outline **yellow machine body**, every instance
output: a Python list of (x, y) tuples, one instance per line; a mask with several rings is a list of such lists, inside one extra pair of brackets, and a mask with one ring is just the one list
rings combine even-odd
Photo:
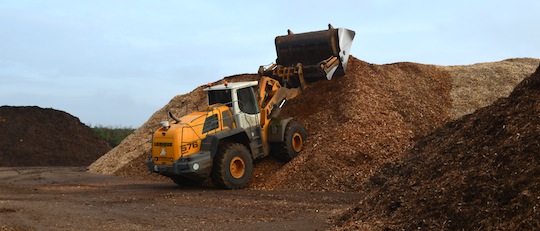
[[(209, 135), (236, 128), (232, 119), (232, 115), (229, 107), (222, 105), (212, 105), (199, 112), (194, 112), (182, 117), (177, 121), (167, 125), (163, 125), (153, 133), (151, 156), (154, 166), (160, 166), (153, 169), (159, 173), (161, 168), (161, 172), (168, 174), (166, 168), (173, 167), (174, 171), (167, 170), (172, 174), (182, 168), (174, 165), (189, 165), (190, 160), (198, 158), (192, 156), (201, 156), (205, 154), (205, 151), (201, 151), (202, 141)], [(205, 172), (200, 174), (205, 176), (209, 173)], [(199, 162), (197, 166), (203, 166)], [(185, 168), (189, 169), (190, 165)]]

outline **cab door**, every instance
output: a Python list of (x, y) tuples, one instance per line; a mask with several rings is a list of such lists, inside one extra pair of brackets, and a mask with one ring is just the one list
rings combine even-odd
[(259, 113), (259, 109), (255, 95), (256, 90), (254, 86), (248, 87), (236, 90), (236, 97), (237, 97), (235, 105), (235, 117), (237, 124), (237, 126), (248, 130), (248, 128), (257, 128), (260, 122)]

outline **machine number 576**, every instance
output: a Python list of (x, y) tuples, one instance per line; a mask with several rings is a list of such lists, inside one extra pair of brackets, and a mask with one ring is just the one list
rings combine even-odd
[(181, 152), (182, 154), (186, 153), (192, 148), (198, 148), (199, 146), (198, 142), (194, 141), (196, 142), (186, 143), (188, 144), (181, 145)]

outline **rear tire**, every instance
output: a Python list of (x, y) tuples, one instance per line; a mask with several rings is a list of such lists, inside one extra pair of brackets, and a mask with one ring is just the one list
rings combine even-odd
[(217, 187), (225, 189), (240, 189), (246, 187), (252, 176), (253, 170), (253, 165), (251, 155), (247, 148), (243, 145), (238, 143), (226, 143), (219, 146), (218, 151), (215, 157), (211, 177), (214, 184)]
[(303, 149), (305, 140), (307, 139), (307, 132), (305, 128), (299, 123), (295, 121), (290, 121), (287, 125), (285, 129), (284, 136), (284, 141), (277, 144), (277, 156), (280, 160), (288, 162), (297, 156), (299, 152)]

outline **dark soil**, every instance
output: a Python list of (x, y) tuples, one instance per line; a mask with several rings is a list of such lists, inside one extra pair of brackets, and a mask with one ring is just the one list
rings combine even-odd
[(1, 106), (0, 111), (0, 166), (87, 166), (106, 153), (112, 148), (106, 142), (96, 135), (91, 128), (80, 122), (80, 120), (65, 112), (48, 108), (46, 109), (34, 106), (32, 107), (21, 107)]

